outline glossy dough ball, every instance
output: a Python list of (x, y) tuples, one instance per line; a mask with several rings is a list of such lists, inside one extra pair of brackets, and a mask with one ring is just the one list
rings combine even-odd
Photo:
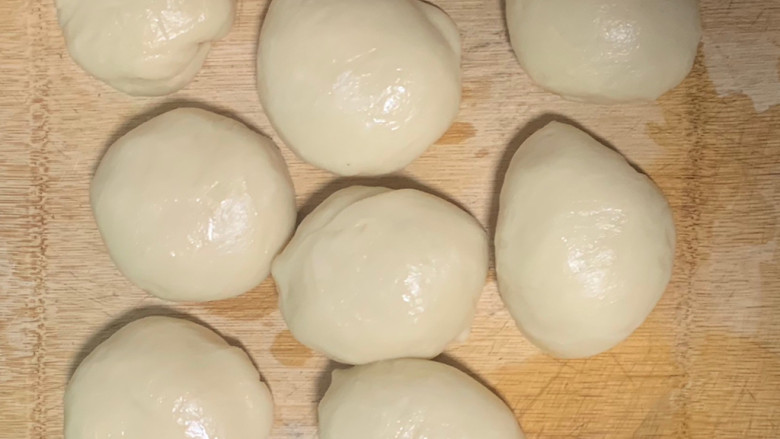
[(236, 296), (256, 286), (268, 276), (272, 260), (290, 236), (295, 226), (296, 214), (293, 186), (284, 161), (274, 144), (237, 121), (199, 109), (185, 108), (171, 111), (142, 124), (115, 142), (102, 159), (91, 184), (91, 202), (96, 221), (111, 256), (121, 271), (135, 284), (161, 298), (178, 301), (206, 301)]
[(432, 361), (412, 359), (401, 359), (354, 367), (345, 371), (338, 370), (333, 373), (331, 385), (319, 405), (319, 439), (387, 439), (410, 438), (441, 439), (522, 439), (524, 436), (511, 410), (495, 395), (472, 378), (452, 367)]
[(476, 304), (485, 282), (488, 264), (488, 246), (485, 232), (474, 218), (449, 202), (417, 190), (392, 190), (384, 188), (354, 186), (334, 193), (303, 220), (290, 243), (274, 262), (273, 273), (280, 295), (280, 310), (291, 332), (302, 343), (340, 362), (358, 364), (397, 357), (435, 357), (451, 342), (468, 335)]
[(341, 175), (374, 175), (393, 172), (406, 166), (437, 140), (450, 126), (458, 111), (460, 98), (460, 41), (456, 27), (445, 13), (430, 4), (415, 0), (273, 0), (263, 24), (259, 41), (258, 68), (259, 95), (266, 114), (285, 143), (307, 162)]
[(520, 64), (534, 81), (543, 87), (566, 97), (584, 101), (611, 102), (642, 100), (653, 100), (680, 83), (690, 71), (693, 64), (701, 34), (700, 20), (697, 0), (507, 0), (507, 19), (511, 42)]
[(635, 170), (622, 156), (573, 126), (552, 122), (524, 142), (513, 158), (502, 188), (495, 246), (499, 290), (517, 324), (535, 344), (554, 355), (570, 358), (591, 356), (609, 349), (628, 337), (646, 318), (662, 295), (669, 280), (674, 256), (675, 230), (669, 207), (663, 195), (650, 179)]
[(252, 438), (263, 439), (268, 437), (273, 421), (273, 401), (267, 386), (262, 382), (250, 359), (241, 349), (230, 346), (214, 332), (189, 321), (166, 317), (148, 317), (128, 324), (92, 351), (81, 363), (71, 378), (65, 393), (65, 439), (129, 439)]
[(89, 73), (120, 91), (133, 95), (162, 95), (176, 91), (189, 83), (202, 65), (209, 51), (211, 43), (225, 36), (231, 28), (235, 13), (235, 0), (57, 0), (59, 19), (70, 54), (77, 63)]

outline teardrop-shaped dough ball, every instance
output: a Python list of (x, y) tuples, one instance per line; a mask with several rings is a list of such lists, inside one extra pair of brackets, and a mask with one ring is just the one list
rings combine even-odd
[(691, 70), (701, 35), (700, 19), (697, 0), (507, 0), (507, 22), (512, 45), (520, 63), (529, 76), (542, 87), (572, 99), (603, 103), (642, 100), (653, 100), (679, 84)]
[(259, 374), (244, 351), (229, 345), (219, 336), (205, 327), (185, 320), (167, 317), (147, 317), (126, 325), (92, 351), (80, 364), (68, 384), (65, 394), (65, 439), (122, 439), (268, 438), (273, 421), (273, 401), (267, 386), (260, 381)]
[(232, 119), (199, 109), (180, 108), (161, 115), (139, 126), (116, 141), (101, 160), (91, 184), (91, 202), (96, 222), (113, 261), (127, 278), (140, 287), (163, 299), (178, 301), (208, 301), (237, 296), (256, 286), (268, 276), (272, 259), (280, 250), (294, 230), (296, 218), (295, 197), (291, 180), (282, 156), (272, 141)]
[(567, 358), (586, 357), (608, 350), (629, 336), (646, 318), (662, 295), (669, 281), (674, 257), (675, 231), (672, 216), (666, 199), (650, 179), (635, 170), (622, 156), (575, 127), (553, 121), (524, 142), (513, 157), (502, 187), (495, 245), (498, 283), (501, 295), (518, 325), (535, 344), (554, 355)]
[(436, 7), (418, 0), (273, 0), (264, 21), (259, 40), (258, 69), (258, 90), (263, 107), (273, 126), (288, 146), (305, 161), (340, 175), (377, 175), (399, 170), (414, 160), (449, 128), (459, 109), (460, 95), (460, 40), (456, 27), (446, 14)]
[(331, 384), (319, 405), (319, 439), (386, 439), (409, 438), (442, 439), (522, 439), (524, 436), (512, 411), (492, 392), (464, 373), (450, 366), (432, 361), (415, 359), (402, 359), (380, 362), (333, 372)]
[(59, 19), (70, 55), (87, 72), (118, 90), (133, 95), (152, 96), (168, 94), (181, 89), (191, 81), (202, 65), (209, 51), (212, 42), (221, 39), (230, 31), (235, 15), (235, 0), (57, 0)]
[(488, 244), (485, 232), (474, 218), (454, 205), (430, 194), (411, 189), (393, 190), (377, 187), (354, 186), (334, 193), (304, 219), (289, 244), (274, 262), (272, 271), (280, 295), (279, 302), (283, 317), (294, 336), (304, 344), (340, 362), (358, 364), (399, 357), (433, 357), (442, 352), (448, 343), (467, 336), (478, 300), (485, 283), (488, 265)]

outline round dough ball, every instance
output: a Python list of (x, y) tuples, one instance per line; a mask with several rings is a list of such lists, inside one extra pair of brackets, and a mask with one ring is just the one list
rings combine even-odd
[(258, 58), (258, 90), (265, 112), (284, 142), (305, 161), (340, 175), (377, 175), (399, 170), (411, 162), (445, 133), (458, 113), (460, 98), (460, 43), (458, 31), (447, 15), (438, 8), (418, 0), (272, 0), (261, 31)]
[(333, 194), (304, 219), (289, 244), (274, 262), (272, 270), (280, 296), (279, 301), (282, 314), (291, 332), (303, 344), (343, 363), (358, 364), (399, 357), (433, 357), (442, 352), (447, 344), (467, 337), (477, 302), (485, 283), (488, 265), (488, 244), (485, 232), (477, 221), (463, 210), (435, 196), (411, 189), (397, 190), (375, 187), (353, 186)]
[(73, 59), (87, 72), (118, 90), (133, 95), (151, 96), (168, 94), (182, 88), (190, 82), (202, 65), (209, 51), (211, 43), (225, 36), (230, 30), (235, 14), (235, 0), (57, 0), (59, 19), (68, 49)]
[(603, 103), (655, 99), (680, 83), (692, 68), (701, 34), (698, 0), (507, 0), (507, 20), (511, 43), (521, 65), (532, 79), (544, 88), (572, 99)]
[(530, 136), (516, 153), (507, 172), (501, 193), (496, 239), (496, 268), (500, 293), (521, 330), (539, 347), (557, 356), (567, 358), (587, 357), (608, 350), (629, 336), (646, 318), (662, 295), (670, 278), (674, 254), (675, 232), (672, 216), (664, 196), (648, 177), (636, 171), (622, 156), (573, 126), (554, 122)]
[(450, 366), (431, 361), (415, 359), (400, 359), (354, 367), (348, 370), (338, 370), (333, 373), (331, 384), (319, 405), (319, 439), (385, 439), (408, 438), (444, 439), (522, 439), (524, 436), (512, 411), (494, 394), (469, 376)]
[(95, 219), (112, 259), (127, 278), (140, 287), (163, 299), (178, 301), (206, 301), (236, 296), (256, 286), (268, 276), (272, 259), (281, 249), (295, 228), (296, 214), (293, 186), (282, 156), (271, 141), (234, 120), (199, 109), (181, 108), (161, 115), (130, 131), (111, 146), (100, 163), (91, 184), (91, 200)]
[(65, 393), (65, 439), (127, 439), (252, 438), (263, 439), (268, 437), (273, 423), (273, 401), (267, 386), (262, 382), (249, 357), (241, 349), (231, 346), (209, 329), (188, 321), (167, 317), (147, 317), (126, 325), (92, 351), (81, 363), (70, 380)]

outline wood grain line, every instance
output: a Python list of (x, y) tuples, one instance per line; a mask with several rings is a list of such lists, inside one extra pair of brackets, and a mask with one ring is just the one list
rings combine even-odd
[(690, 327), (693, 319), (694, 273), (696, 272), (700, 256), (698, 234), (698, 230), (701, 226), (701, 207), (703, 193), (700, 182), (704, 143), (703, 125), (701, 119), (703, 113), (702, 90), (706, 77), (706, 69), (701, 49), (694, 64), (691, 76), (695, 78), (685, 94), (685, 102), (687, 125), (690, 130), (690, 148), (687, 153), (688, 180), (683, 189), (682, 194), (684, 201), (682, 208), (683, 212), (678, 234), (679, 238), (678, 245), (683, 246), (682, 266), (686, 273), (686, 284), (677, 306), (676, 312), (677, 334), (675, 360), (683, 375), (679, 398), (679, 413), (681, 414), (680, 437), (690, 437), (690, 390), (692, 386), (692, 378), (690, 373), (691, 355)]
[(29, 158), (32, 176), (30, 199), (32, 208), (30, 237), (36, 250), (32, 262), (33, 285), (31, 303), (34, 328), (34, 348), (32, 353), (35, 373), (35, 397), (32, 409), (31, 437), (42, 439), (46, 438), (45, 392), (46, 362), (46, 344), (47, 326), (46, 317), (48, 288), (47, 283), (47, 228), (48, 216), (46, 203), (49, 186), (49, 168), (47, 151), (49, 143), (49, 105), (48, 101), (50, 84), (44, 51), (46, 46), (44, 23), (44, 0), (34, 0), (29, 8), (28, 27), (30, 45), (29, 98)]

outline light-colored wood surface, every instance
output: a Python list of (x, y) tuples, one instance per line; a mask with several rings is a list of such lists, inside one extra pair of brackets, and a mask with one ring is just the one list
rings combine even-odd
[[(702, 6), (705, 34), (695, 68), (683, 85), (651, 105), (597, 106), (567, 102), (532, 85), (516, 63), (507, 42), (499, 0), (442, 0), (440, 4), (460, 26), (464, 46), (462, 110), (450, 133), (401, 174), (381, 179), (342, 180), (304, 164), (282, 146), (293, 176), (303, 214), (334, 190), (354, 181), (429, 188), (460, 202), (492, 232), (495, 218), (497, 185), (513, 149), (534, 129), (552, 118), (569, 118), (614, 145), (647, 172), (665, 192), (673, 206), (679, 237), (674, 278), (656, 310), (633, 336), (612, 351), (587, 360), (563, 361), (541, 354), (520, 335), (498, 298), (493, 274), (482, 297), (470, 341), (450, 349), (442, 359), (467, 369), (507, 400), (530, 438), (674, 437), (780, 438), (780, 263), (778, 259), (778, 220), (780, 199), (780, 3), (775, 0), (704, 0)], [(234, 115), (259, 131), (274, 135), (256, 98), (253, 69), (255, 40), (266, 0), (239, 0), (240, 14), (232, 34), (215, 45), (203, 70), (186, 90), (164, 98), (145, 99), (125, 96), (89, 77), (71, 61), (63, 45), (52, 0), (2, 0), (0, 12), (0, 438), (62, 438), (62, 393), (70, 373), (87, 352), (127, 321), (149, 314), (183, 314), (202, 321), (245, 346), (273, 390), (277, 406), (273, 439), (316, 437), (316, 402), (325, 388), (333, 365), (295, 342), (280, 318), (271, 281), (236, 299), (200, 305), (170, 304), (151, 298), (124, 279), (112, 265), (91, 218), (87, 190), (90, 176), (103, 150), (112, 140), (147, 118), (178, 105), (197, 105)]]

